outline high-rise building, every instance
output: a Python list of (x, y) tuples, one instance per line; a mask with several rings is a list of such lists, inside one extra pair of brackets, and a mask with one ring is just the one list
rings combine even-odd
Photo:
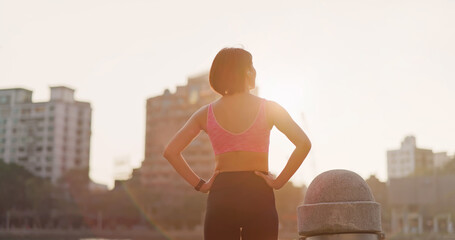
[[(167, 88), (162, 95), (147, 99), (146, 110), (145, 154), (141, 169), (141, 180), (142, 184), (151, 188), (159, 188), (165, 191), (169, 191), (168, 194), (182, 194), (193, 189), (178, 175), (173, 167), (162, 155), (165, 147), (170, 140), (185, 123), (193, 113), (201, 107), (215, 100), (219, 95), (214, 92), (211, 88), (208, 81), (208, 74), (188, 78), (188, 84), (184, 86), (177, 86), (175, 93), (171, 93)], [(182, 153), (185, 159), (194, 171), (202, 177), (209, 178), (215, 167), (214, 154), (207, 134), (201, 132), (186, 149)]]
[(388, 178), (400, 178), (405, 177), (420, 171), (424, 171), (429, 170), (434, 168), (434, 155), (432, 150), (430, 149), (417, 148), (416, 144), (416, 140), (414, 136), (408, 136), (401, 142), (401, 148), (397, 150), (391, 150), (387, 151), (387, 156)]
[(0, 161), (17, 164), (23, 166), (33, 174), (37, 176), (49, 179), (54, 183), (58, 183), (62, 175), (69, 170), (75, 168), (88, 170), (90, 149), (91, 123), (91, 103), (74, 100), (74, 89), (62, 86), (51, 87), (51, 96), (49, 102), (32, 102), (32, 91), (22, 88), (0, 89)]

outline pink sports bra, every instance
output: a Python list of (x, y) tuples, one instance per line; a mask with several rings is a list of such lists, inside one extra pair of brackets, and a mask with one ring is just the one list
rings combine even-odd
[(209, 105), (207, 116), (207, 132), (213, 147), (215, 154), (216, 155), (227, 152), (236, 151), (264, 152), (268, 152), (270, 131), (266, 120), (265, 107), (264, 105), (265, 99), (262, 99), (260, 105), (259, 110), (254, 121), (251, 126), (241, 133), (233, 133), (225, 129), (221, 126), (217, 122), (212, 109), (212, 104)]

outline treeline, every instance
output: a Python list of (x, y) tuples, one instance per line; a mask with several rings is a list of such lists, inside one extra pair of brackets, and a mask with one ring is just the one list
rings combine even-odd
[(89, 228), (98, 227), (105, 228), (114, 228), (118, 223), (128, 227), (141, 222), (141, 215), (130, 201), (126, 198), (126, 194), (116, 191), (111, 191), (103, 193), (93, 193), (89, 191), (88, 186), (90, 181), (88, 175), (88, 169), (69, 170), (60, 180), (58, 184), (53, 184), (47, 179), (36, 177), (20, 166), (12, 163), (8, 164), (0, 161), (0, 228), (44, 228), (48, 229), (57, 228)]
[[(71, 170), (64, 175), (56, 185), (52, 184), (49, 180), (40, 178), (33, 175), (19, 165), (0, 162), (0, 228), (23, 228), (64, 229), (68, 228), (83, 229), (116, 229), (121, 228), (130, 229), (134, 227), (174, 229), (186, 228), (191, 229), (202, 223), (202, 217), (205, 211), (207, 194), (196, 193), (186, 194), (173, 205), (168, 205), (170, 197), (142, 186), (139, 180), (134, 178), (124, 181), (117, 181), (115, 189), (105, 192), (90, 192), (88, 188), (90, 181), (88, 174), (88, 169)], [(304, 187), (296, 187), (289, 183), (279, 190), (275, 191), (276, 203), (282, 229), (297, 233), (297, 206), (303, 202), (303, 195)]]

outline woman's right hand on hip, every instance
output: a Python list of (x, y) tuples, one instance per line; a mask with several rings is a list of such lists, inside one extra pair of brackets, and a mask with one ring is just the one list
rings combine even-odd
[(206, 193), (210, 191), (208, 190), (210, 190), (213, 183), (216, 177), (219, 173), (221, 171), (217, 170), (216, 170), (210, 179), (204, 184), (203, 184), (199, 190), (201, 192)]

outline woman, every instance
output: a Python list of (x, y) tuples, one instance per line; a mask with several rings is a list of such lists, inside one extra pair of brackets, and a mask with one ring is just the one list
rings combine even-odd
[[(311, 144), (306, 134), (293, 120), (284, 108), (275, 102), (260, 98), (249, 93), (255, 86), (256, 71), (253, 66), (251, 54), (243, 49), (235, 48), (224, 48), (216, 56), (211, 67), (209, 79), (212, 88), (223, 97), (197, 110), (168, 144), (163, 155), (183, 178), (196, 189), (204, 193), (209, 192), (204, 227), (204, 240), (221, 239), (238, 239), (241, 235), (243, 240), (259, 239), (264, 240), (272, 239), (276, 240), (278, 235), (278, 218), (275, 206), (274, 189), (277, 190), (284, 186), (299, 167), (310, 151)], [(209, 135), (215, 154), (216, 168), (211, 178), (206, 182), (194, 172), (180, 154), (202, 130)], [(274, 125), (278, 128), (296, 147), (282, 172), (276, 178), (268, 172), (268, 152), (270, 131)]]

